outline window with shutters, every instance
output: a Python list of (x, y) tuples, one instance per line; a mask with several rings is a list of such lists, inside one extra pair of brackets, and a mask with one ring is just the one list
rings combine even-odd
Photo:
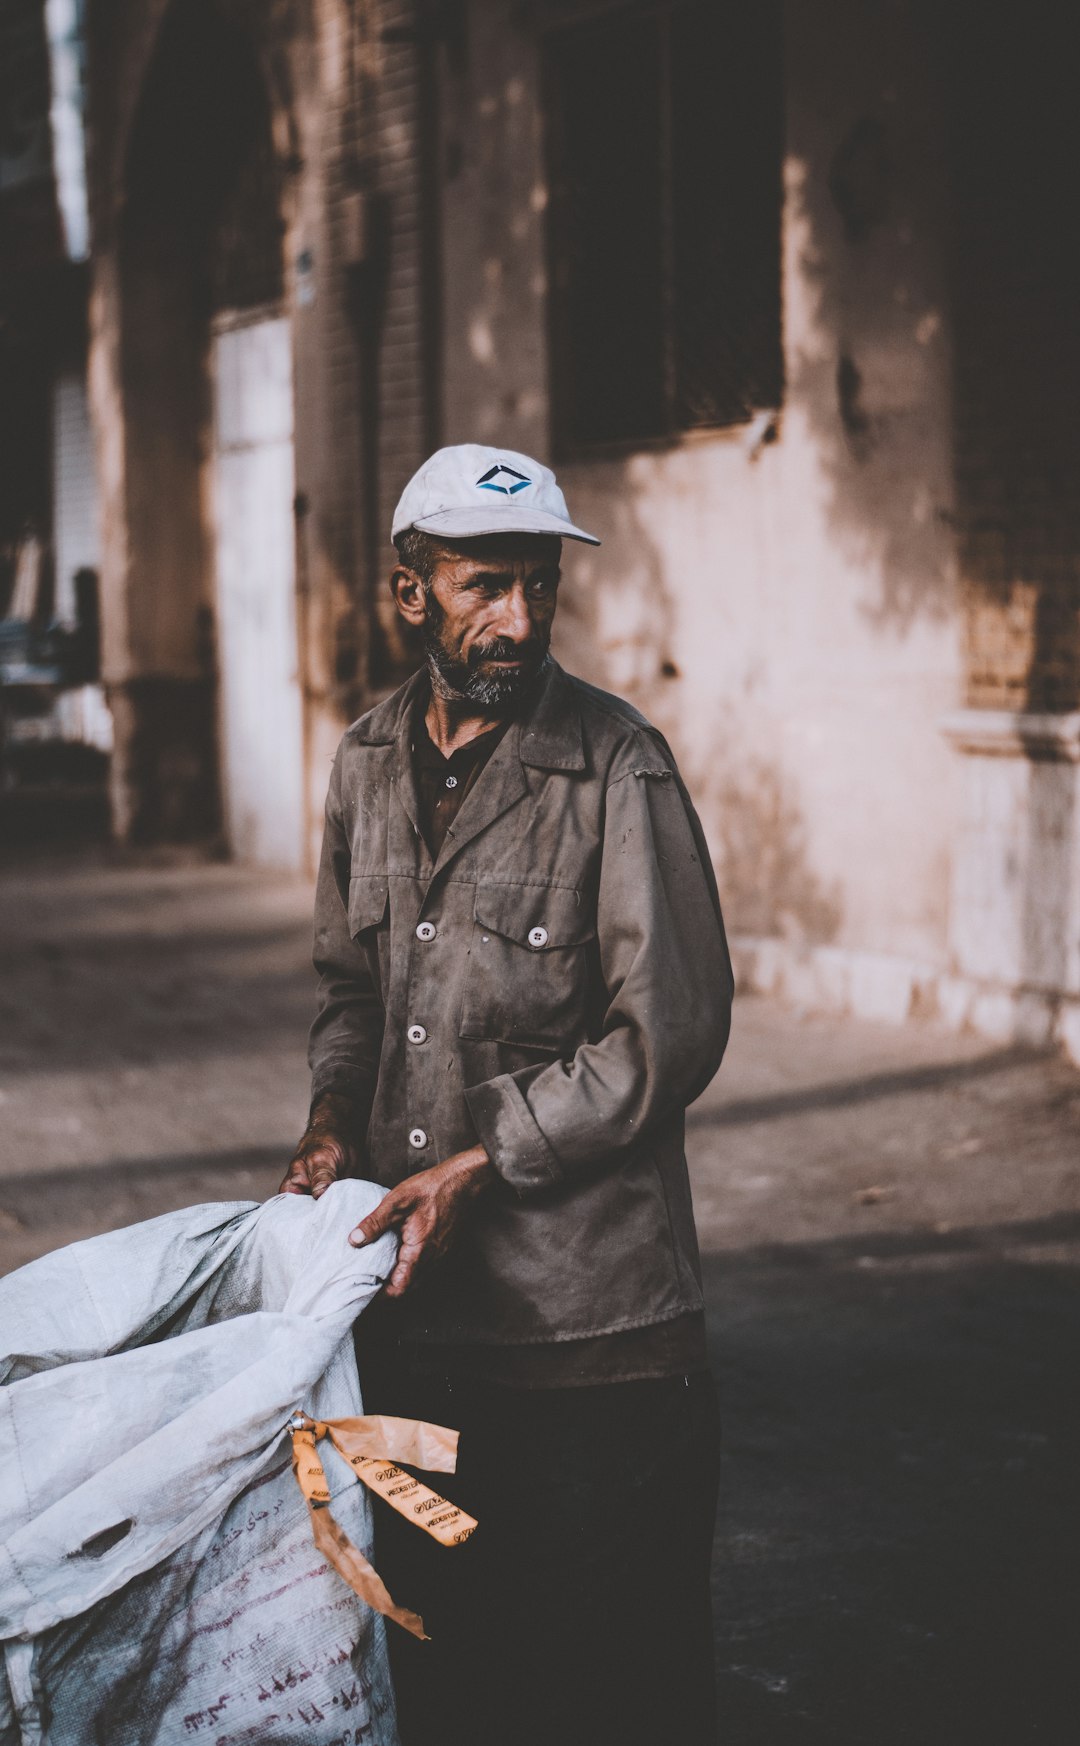
[(544, 37), (554, 447), (563, 455), (667, 441), (685, 432), (740, 424), (761, 408), (778, 406), (782, 396), (781, 292), (782, 56), (779, 0), (653, 0), (554, 25)]

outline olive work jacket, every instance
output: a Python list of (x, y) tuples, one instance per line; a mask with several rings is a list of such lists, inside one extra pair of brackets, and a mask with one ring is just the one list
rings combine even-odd
[(424, 672), (346, 730), (333, 765), (316, 902), (314, 962), (322, 980), (310, 1045), (314, 1097), (331, 1090), (355, 1099), (374, 1179), (389, 1186), (481, 1141), (499, 1178), (471, 1207), (452, 1250), (399, 1300), (407, 1339), (468, 1344), (551, 1342), (652, 1325), (702, 1307), (699, 1260), (684, 1149), (684, 1110), (714, 1076), (728, 1037), (733, 981), (716, 888), (703, 833), (665, 742), (637, 711), (547, 661), (532, 707), (510, 726), (467, 796), (434, 863), (421, 835), (411, 753), (412, 727), (430, 694)]

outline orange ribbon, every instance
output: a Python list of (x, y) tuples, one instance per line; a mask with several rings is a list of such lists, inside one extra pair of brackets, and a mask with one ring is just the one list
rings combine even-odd
[(316, 1445), (325, 1436), (352, 1469), (356, 1478), (382, 1497), (396, 1511), (445, 1546), (462, 1544), (478, 1526), (476, 1520), (396, 1465), (400, 1460), (428, 1471), (453, 1472), (456, 1468), (458, 1432), (426, 1422), (375, 1415), (322, 1422), (297, 1412), (291, 1420), (294, 1472), (307, 1502), (316, 1547), (354, 1592), (376, 1611), (396, 1621), (417, 1638), (428, 1640), (420, 1616), (394, 1603), (377, 1572), (341, 1528), (330, 1511), (330, 1491)]

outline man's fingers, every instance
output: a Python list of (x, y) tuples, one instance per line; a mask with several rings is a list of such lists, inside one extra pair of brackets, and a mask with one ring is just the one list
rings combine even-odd
[(387, 1296), (400, 1297), (411, 1286), (418, 1267), (422, 1265), (427, 1248), (433, 1236), (433, 1222), (428, 1209), (421, 1205), (413, 1211), (402, 1227), (399, 1249), (395, 1265), (385, 1288)]
[(338, 1162), (335, 1153), (319, 1148), (305, 1150), (294, 1157), (279, 1188), (278, 1193), (310, 1194), (318, 1199), (338, 1176)]
[(392, 1297), (401, 1296), (409, 1287), (422, 1257), (424, 1245), (422, 1241), (408, 1242), (402, 1241), (395, 1266), (385, 1287), (386, 1295)]
[(358, 1224), (350, 1234), (349, 1241), (355, 1246), (363, 1246), (402, 1224), (409, 1214), (412, 1207), (396, 1199), (394, 1193), (389, 1193), (377, 1207)]
[(314, 1198), (319, 1198), (333, 1182), (337, 1181), (337, 1171), (336, 1162), (331, 1159), (325, 1159), (317, 1155), (311, 1162), (310, 1171), (311, 1192)]
[(297, 1157), (292, 1160), (277, 1193), (307, 1194), (312, 1191), (307, 1162), (304, 1158)]

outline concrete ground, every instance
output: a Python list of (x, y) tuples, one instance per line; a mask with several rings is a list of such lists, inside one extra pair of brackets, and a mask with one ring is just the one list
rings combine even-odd
[[(692, 1170), (704, 1250), (712, 1343), (723, 1395), (727, 1455), (714, 1567), (722, 1738), (730, 1746), (1012, 1746), (1031, 1740), (1062, 1746), (1075, 1740), (1080, 1419), (1080, 1075), (1058, 1059), (919, 1028), (806, 1018), (749, 998), (739, 1002), (730, 1052), (716, 1083), (688, 1117)], [(304, 883), (260, 879), (223, 865), (130, 863), (93, 851), (0, 866), (0, 1269), (11, 1268), (58, 1244), (203, 1198), (257, 1198), (272, 1192), (306, 1112), (304, 1038), (313, 992), (307, 963), (310, 893)]]

